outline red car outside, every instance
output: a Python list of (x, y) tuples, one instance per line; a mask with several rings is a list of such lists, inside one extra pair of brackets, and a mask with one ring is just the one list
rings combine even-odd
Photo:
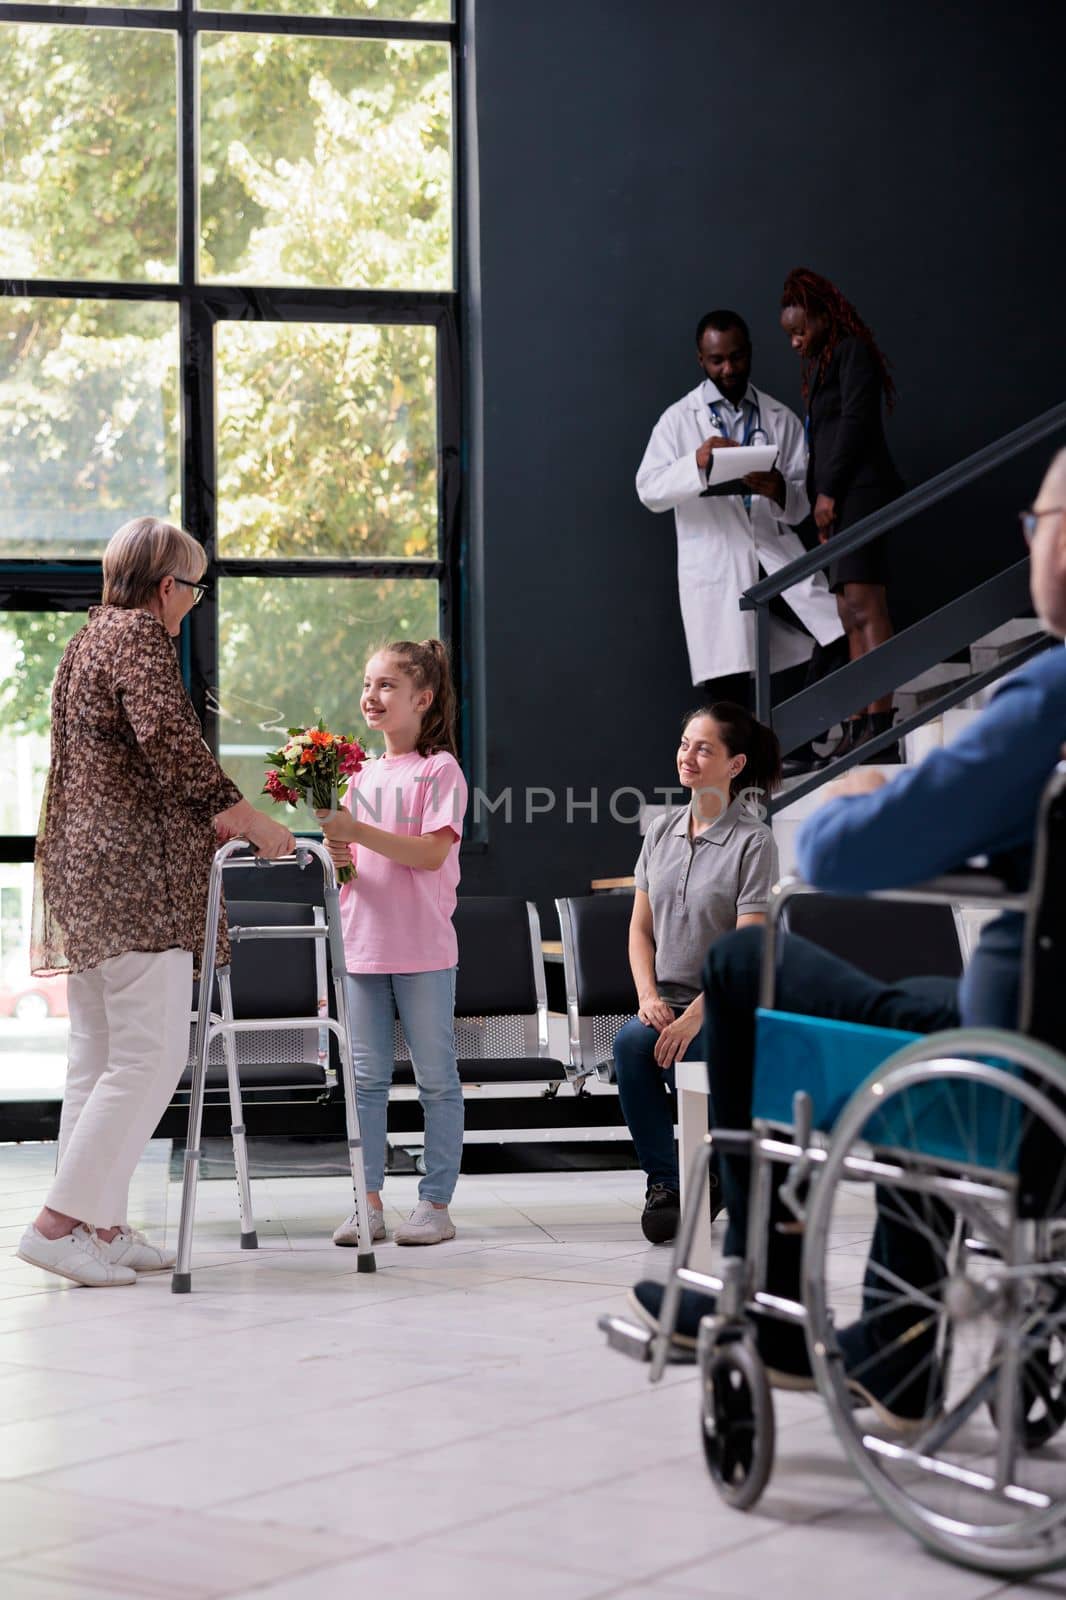
[(53, 977), (28, 977), (20, 982), (10, 983), (0, 978), (0, 1018), (13, 1017), (23, 1022), (41, 1021), (49, 1017), (66, 1017), (68, 1014), (66, 976), (58, 975)]

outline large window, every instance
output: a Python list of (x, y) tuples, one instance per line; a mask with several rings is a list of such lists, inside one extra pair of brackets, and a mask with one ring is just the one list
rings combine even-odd
[(48, 691), (58, 656), (100, 591), (99, 557), (110, 534), (129, 517), (149, 512), (183, 523), (206, 546), (209, 598), (189, 616), (180, 644), (183, 671), (221, 761), (251, 797), (261, 787), (263, 754), (276, 727), (321, 714), (359, 733), (358, 688), (366, 650), (384, 637), (444, 634), (455, 647), (460, 394), (456, 302), (456, 25), (450, 0), (218, 0), (209, 7), (121, 0), (75, 9), (0, 1), (0, 732), (8, 778), (0, 802), (0, 1100), (56, 1081), (65, 1025), (63, 984), (33, 985), (27, 971), (32, 843), (47, 757)]

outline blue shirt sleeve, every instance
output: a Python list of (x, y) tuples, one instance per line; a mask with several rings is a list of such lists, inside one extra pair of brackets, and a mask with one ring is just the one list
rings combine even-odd
[(801, 829), (797, 841), (798, 870), (810, 884), (827, 891), (857, 892), (910, 885), (952, 870), (974, 855), (1000, 853), (1032, 840), (1042, 788), (1059, 760), (1066, 733), (1066, 649), (1051, 649), (1010, 677), (988, 706), (951, 745), (931, 752), (922, 762), (870, 795), (836, 798), (813, 815)]

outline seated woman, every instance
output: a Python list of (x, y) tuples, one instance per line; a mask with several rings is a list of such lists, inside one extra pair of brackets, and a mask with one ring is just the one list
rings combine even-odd
[[(1028, 885), (1039, 802), (1066, 735), (1066, 653), (1060, 647), (1039, 655), (1015, 672), (962, 735), (886, 786), (880, 773), (860, 768), (830, 787), (831, 802), (809, 819), (798, 838), (799, 871), (815, 886), (833, 892), (860, 892), (913, 884), (950, 871), (976, 855), (994, 857), (997, 874), (1015, 891)], [(1016, 1028), (1024, 919), (1019, 913), (1005, 913), (983, 929), (977, 951), (960, 983), (925, 979), (883, 984), (795, 935), (783, 937), (775, 1005), (783, 1010), (924, 1033), (956, 1025)], [(865, 1280), (863, 1317), (839, 1335), (855, 1398), (901, 1429), (922, 1418), (938, 1401), (935, 1318), (916, 1328), (877, 1308), (888, 1280), (935, 1293), (944, 1276), (944, 1240), (934, 1228), (917, 1228), (892, 1209), (881, 1190)], [(741, 930), (712, 947), (704, 969), (705, 1039), (715, 1120), (720, 1127), (742, 1128), (750, 1125), (761, 935)], [(1054, 460), (1033, 508), (1022, 515), (1032, 545), (1031, 592), (1036, 610), (1051, 635), (1066, 638), (1066, 450)], [(798, 1300), (801, 1238), (780, 1201), (775, 1181), (767, 1264), (767, 1289)], [(812, 1386), (802, 1330), (768, 1320), (757, 1329), (760, 1347), (774, 1381), (790, 1387)], [(743, 1256), (747, 1229), (749, 1161), (731, 1155), (722, 1159), (722, 1183), (730, 1220), (725, 1253)], [(687, 1292), (678, 1326), (678, 1343), (693, 1346), (700, 1318), (714, 1308), (710, 1297)], [(644, 1281), (633, 1292), (635, 1306), (653, 1327), (661, 1308), (663, 1286)]]
[(666, 1243), (675, 1237), (679, 1217), (679, 1175), (674, 1133), (674, 1063), (683, 1058), (702, 1026), (704, 1009), (700, 973), (706, 951), (723, 933), (763, 922), (770, 889), (777, 875), (776, 853), (770, 829), (754, 815), (746, 800), (771, 792), (780, 780), (780, 751), (776, 737), (739, 705), (723, 700), (689, 714), (684, 721), (676, 760), (680, 784), (693, 792), (690, 801), (654, 821), (646, 836), (636, 868), (636, 890), (629, 937), (629, 954), (639, 1011), (617, 1034), (613, 1048), (619, 1099), (648, 1185), (641, 1226), (650, 1243)]

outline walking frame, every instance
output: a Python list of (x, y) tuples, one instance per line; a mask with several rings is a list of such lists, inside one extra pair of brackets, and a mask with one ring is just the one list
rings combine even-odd
[[(259, 1019), (234, 1018), (230, 968), (214, 968), (225, 865), (236, 852), (250, 848), (245, 840), (234, 838), (216, 850), (211, 869), (201, 969), (200, 1000), (195, 1016), (192, 1075), (176, 1263), (170, 1288), (175, 1295), (191, 1292), (191, 1253), (208, 1061), (214, 1039), (221, 1039), (226, 1066), (239, 1203), (242, 1248), (257, 1248), (235, 1037), (239, 1033), (263, 1033), (286, 1029), (326, 1029), (336, 1041), (345, 1103), (346, 1132), (353, 1186), (354, 1208), (358, 1222), (357, 1271), (376, 1271), (369, 1219), (363, 1150), (357, 1109), (338, 887), (333, 863), (326, 847), (315, 840), (300, 840), (293, 855), (282, 859), (305, 870), (314, 856), (322, 864), (325, 922), (277, 926), (229, 926), (232, 944), (264, 940), (312, 939), (327, 942), (331, 960), (336, 1015)], [(221, 1013), (211, 1010), (212, 973), (217, 979)], [(255, 858), (257, 866), (268, 871), (275, 863)]]

